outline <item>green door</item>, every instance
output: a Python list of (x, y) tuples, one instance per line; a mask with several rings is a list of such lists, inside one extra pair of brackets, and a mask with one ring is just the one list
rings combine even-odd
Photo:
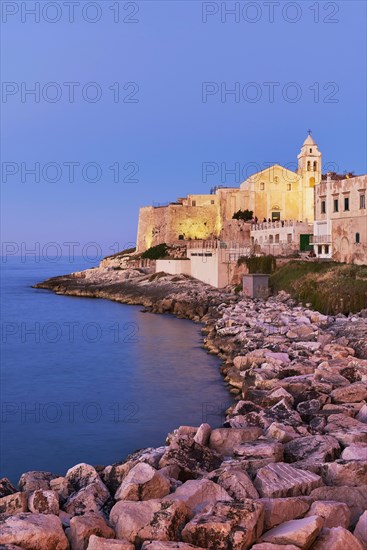
[(310, 250), (310, 234), (301, 234), (300, 237), (300, 251), (304, 252)]

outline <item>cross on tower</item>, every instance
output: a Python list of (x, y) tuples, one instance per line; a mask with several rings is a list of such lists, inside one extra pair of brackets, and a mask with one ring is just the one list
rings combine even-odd
[(312, 131), (310, 128), (308, 131), (309, 136), (310, 134), (311, 136)]

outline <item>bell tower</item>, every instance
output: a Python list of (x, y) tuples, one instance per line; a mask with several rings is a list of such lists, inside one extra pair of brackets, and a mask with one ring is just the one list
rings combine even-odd
[(322, 168), (322, 155), (317, 145), (311, 136), (311, 129), (302, 146), (300, 154), (298, 156), (298, 174), (302, 179), (302, 186), (312, 188), (321, 182)]

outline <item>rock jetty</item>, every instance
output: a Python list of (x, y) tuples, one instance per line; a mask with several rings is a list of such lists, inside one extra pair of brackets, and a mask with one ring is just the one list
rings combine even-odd
[(163, 447), (142, 449), (116, 464), (95, 467), (85, 463), (74, 466), (61, 476), (50, 472), (25, 472), (16, 488), (6, 478), (0, 481), (0, 548), (50, 550), (167, 550), (171, 549), (254, 550), (364, 550), (367, 546), (367, 352), (367, 316), (365, 311), (349, 316), (328, 317), (298, 304), (283, 293), (266, 301), (246, 300), (234, 293), (219, 291), (185, 277), (102, 270), (91, 270), (87, 273), (52, 279), (37, 286), (63, 294), (108, 298), (127, 303), (141, 304), (155, 312), (168, 312), (202, 322), (206, 348), (223, 359), (222, 371), (233, 398), (233, 404), (228, 410), (223, 427), (213, 429), (206, 422), (198, 426), (182, 426), (168, 435)]

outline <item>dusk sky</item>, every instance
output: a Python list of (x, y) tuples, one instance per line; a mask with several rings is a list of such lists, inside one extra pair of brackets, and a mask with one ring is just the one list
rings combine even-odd
[[(129, 2), (109, 0), (98, 2), (75, 2), (74, 22), (67, 2), (42, 2), (39, 17), (22, 11), (21, 3), (31, 9), (37, 2), (2, 2), (2, 241), (32, 245), (52, 242), (85, 244), (94, 240), (107, 255), (135, 242), (139, 207), (169, 201), (190, 193), (206, 193), (215, 185), (238, 185), (247, 175), (272, 163), (293, 164), (309, 129), (323, 154), (323, 162), (341, 172), (365, 173), (366, 129), (365, 106), (366, 84), (365, 1), (321, 2), (245, 2), (155, 1)], [(220, 166), (232, 171), (237, 164), (237, 175), (221, 173)], [(25, 172), (38, 164), (40, 177)], [(238, 10), (236, 14), (221, 12), (223, 6)], [(24, 92), (34, 88), (39, 97)], [(209, 162), (212, 175), (204, 172)]]

